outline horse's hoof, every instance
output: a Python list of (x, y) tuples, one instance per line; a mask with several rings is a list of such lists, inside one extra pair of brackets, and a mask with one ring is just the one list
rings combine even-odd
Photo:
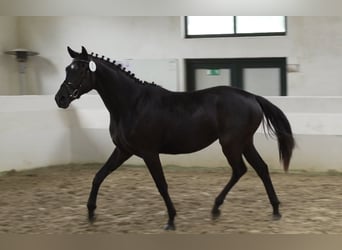
[(90, 224), (91, 222), (91, 224), (95, 222), (96, 218), (95, 213), (93, 212), (89, 212), (88, 215), (88, 220)]
[(273, 217), (272, 215), (273, 220), (275, 220), (276, 221), (281, 219), (282, 215), (279, 213), (277, 214), (273, 214)]
[(164, 230), (169, 231), (175, 231), (176, 229), (175, 225), (173, 224), (168, 223), (168, 224), (165, 225)]
[(218, 208), (214, 208), (216, 209), (213, 209), (211, 213), (212, 215), (212, 219), (215, 220), (219, 218), (221, 214), (221, 212)]

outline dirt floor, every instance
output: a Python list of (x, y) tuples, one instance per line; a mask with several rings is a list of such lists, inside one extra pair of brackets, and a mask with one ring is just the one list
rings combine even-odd
[(87, 220), (86, 204), (93, 177), (100, 165), (71, 165), (44, 168), (18, 172), (14, 171), (0, 173), (0, 232), (23, 233), (162, 233), (285, 233), (293, 234), (310, 233), (342, 233), (342, 173), (319, 173), (291, 172), (286, 174), (281, 172), (272, 172), (271, 176), (281, 203), (282, 220), (273, 221), (271, 215), (272, 209), (261, 181), (251, 169), (246, 174), (231, 191), (221, 209), (222, 213), (218, 220), (212, 221), (210, 212), (215, 198), (231, 176), (229, 167), (221, 168), (193, 168), (169, 166), (164, 168), (169, 187), (170, 194), (177, 210), (176, 224), (177, 230), (173, 232), (164, 232), (163, 227), (167, 220), (166, 208), (148, 172), (145, 167), (123, 166), (107, 178), (101, 187), (98, 199), (97, 218), (94, 224), (89, 224)]

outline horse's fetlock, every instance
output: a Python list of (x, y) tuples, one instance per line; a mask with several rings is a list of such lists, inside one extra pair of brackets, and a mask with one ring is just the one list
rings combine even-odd
[(90, 211), (94, 211), (95, 210), (97, 206), (93, 204), (88, 203), (87, 206), (88, 210)]

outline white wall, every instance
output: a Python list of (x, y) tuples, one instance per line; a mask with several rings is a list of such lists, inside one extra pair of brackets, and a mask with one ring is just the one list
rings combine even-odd
[(0, 96), (0, 152), (1, 170), (16, 169), (22, 169), (35, 167), (69, 163), (71, 154), (70, 123), (72, 123), (72, 119), (68, 117), (69, 113), (64, 113), (57, 109), (52, 96)]
[[(0, 161), (0, 171), (12, 169), (21, 169), (60, 164), (97, 162), (102, 163), (107, 159), (114, 148), (108, 131), (109, 115), (98, 95), (86, 95), (72, 104), (70, 108), (66, 110), (57, 109), (53, 96), (47, 95), (45, 96), (0, 96), (0, 150), (1, 154)], [(341, 153), (342, 143), (342, 97), (270, 97), (269, 99), (285, 111), (292, 125), (297, 143), (290, 169), (313, 170), (325, 171), (330, 170), (342, 171), (342, 157)], [(227, 163), (217, 142), (209, 147), (197, 153), (181, 155), (162, 155), (161, 159), (164, 165), (171, 164), (186, 166), (226, 166)], [(262, 129), (259, 129), (255, 137), (257, 149), (272, 169), (281, 169), (278, 157), (277, 144), (275, 140), (265, 138)], [(134, 157), (127, 162), (133, 164), (143, 164), (141, 159)]]
[(16, 64), (14, 60), (8, 56), (5, 55), (1, 52), (7, 51), (13, 49), (17, 47), (17, 18), (14, 17), (0, 16), (0, 33), (1, 31), (0, 40), (0, 95), (5, 95), (18, 93), (19, 89), (19, 86), (13, 83), (17, 81), (16, 68)]
[[(94, 52), (116, 60), (133, 59), (145, 60), (154, 59), (158, 62), (163, 59), (167, 61), (175, 59), (172, 47), (178, 47), (181, 41), (179, 31), (179, 17), (68, 17), (20, 17), (18, 23), (21, 35), (19, 39), (22, 46), (27, 47), (33, 50), (40, 52), (41, 56), (31, 61), (31, 70), (28, 77), (31, 85), (32, 92), (47, 94), (55, 93), (65, 76), (65, 66), (70, 64), (71, 60), (66, 50), (67, 45), (78, 51), (84, 45), (90, 52)], [(166, 80), (159, 83), (161, 85), (175, 90), (178, 89), (178, 73), (176, 69), (169, 79), (165, 75)], [(151, 80), (151, 74), (156, 76), (156, 81), (161, 79), (160, 70), (153, 67), (154, 62), (152, 60), (149, 70), (145, 74), (138, 69), (140, 75), (146, 76), (147, 80)]]
[(294, 29), (292, 39), (293, 43), (292, 54), (290, 58), (294, 63), (298, 63), (300, 68), (300, 73), (288, 74), (288, 81), (289, 95), (313, 95), (317, 96), (324, 95), (342, 95), (342, 76), (340, 72), (342, 63), (342, 17), (322, 17), (317, 16), (313, 17), (293, 17), (288, 20), (293, 23), (288, 27)]
[[(172, 78), (177, 78), (178, 82), (171, 83), (171, 78), (167, 78), (166, 83), (158, 83), (169, 88), (180, 90), (184, 89), (184, 83), (183, 58), (226, 58), (249, 57), (288, 57), (288, 64), (299, 64), (300, 72), (288, 74), (288, 95), (305, 96), (333, 95), (337, 96), (342, 94), (340, 67), (342, 55), (342, 17), (288, 17), (288, 35), (277, 37), (250, 37), (228, 38), (184, 39), (182, 35), (182, 17), (175, 17), (17, 17), (18, 46), (28, 48), (40, 52), (41, 56), (30, 59), (28, 71), (29, 93), (34, 94), (54, 94), (64, 77), (64, 67), (71, 62), (65, 49), (68, 45), (77, 50), (82, 44), (95, 53), (103, 54), (113, 59), (135, 59), (178, 60), (177, 70)], [(146, 75), (153, 77), (157, 72), (152, 70), (145, 69)], [(0, 61), (0, 69), (5, 65)], [(11, 87), (17, 83), (10, 82)], [(161, 77), (156, 75), (156, 81)], [(0, 23), (5, 22), (0, 18)]]

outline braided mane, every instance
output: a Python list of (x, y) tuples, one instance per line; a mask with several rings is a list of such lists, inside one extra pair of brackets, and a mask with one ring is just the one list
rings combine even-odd
[(139, 84), (148, 85), (159, 86), (154, 83), (155, 82), (150, 83), (146, 81), (144, 81), (136, 77), (135, 74), (130, 71), (127, 71), (125, 67), (122, 66), (122, 64), (117, 63), (116, 60), (111, 61), (107, 56), (106, 60), (104, 56), (101, 57), (101, 59), (98, 55), (98, 54), (91, 53), (90, 55), (88, 54), (89, 57), (98, 59), (99, 60), (100, 60), (107, 65), (116, 69), (117, 69)]

